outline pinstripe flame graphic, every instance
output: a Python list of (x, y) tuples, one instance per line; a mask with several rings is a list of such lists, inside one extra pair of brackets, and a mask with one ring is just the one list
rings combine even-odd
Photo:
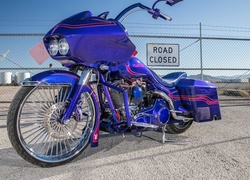
[(198, 96), (192, 97), (185, 95), (181, 95), (181, 99), (183, 100), (198, 101), (202, 101), (209, 105), (215, 104), (219, 104), (219, 102), (216, 98), (216, 100), (210, 98), (210, 97), (202, 95)]
[(76, 28), (80, 28), (93, 27), (108, 26), (112, 26), (116, 24), (113, 22), (104, 22), (102, 23), (98, 23), (84, 24), (78, 24), (74, 25), (70, 24), (60, 24), (59, 27), (72, 28), (72, 29)]

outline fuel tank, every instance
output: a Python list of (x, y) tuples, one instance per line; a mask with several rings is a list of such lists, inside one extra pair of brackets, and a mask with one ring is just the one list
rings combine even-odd
[(128, 62), (120, 67), (119, 71), (118, 76), (122, 78), (131, 78), (148, 77), (152, 77), (152, 73), (150, 69), (143, 63), (137, 58), (136, 57), (132, 57)]

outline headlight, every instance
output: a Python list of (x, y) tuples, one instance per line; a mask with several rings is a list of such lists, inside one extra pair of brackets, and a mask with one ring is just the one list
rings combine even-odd
[(51, 40), (49, 44), (49, 49), (48, 49), (51, 56), (53, 56), (57, 55), (59, 47), (58, 42), (57, 40)]
[(69, 46), (65, 38), (61, 39), (59, 41), (59, 53), (62, 55), (66, 55), (67, 54), (69, 50)]

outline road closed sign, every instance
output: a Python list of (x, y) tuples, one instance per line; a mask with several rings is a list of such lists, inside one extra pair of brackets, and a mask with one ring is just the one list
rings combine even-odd
[(177, 44), (158, 44), (151, 43), (147, 44), (147, 65), (150, 66), (178, 66), (180, 65), (179, 54), (179, 45)]

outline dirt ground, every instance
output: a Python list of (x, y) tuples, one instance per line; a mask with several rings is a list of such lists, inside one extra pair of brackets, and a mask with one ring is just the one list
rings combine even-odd
[[(150, 179), (212, 179), (233, 179), (248, 180), (250, 176), (250, 131), (249, 106), (221, 106), (222, 120), (218, 121), (203, 123), (194, 123), (188, 131), (180, 135), (174, 135), (168, 134), (168, 138), (176, 140), (174, 142), (162, 144), (161, 141), (162, 134), (157, 132), (144, 132), (141, 138), (127, 133), (124, 138), (118, 134), (112, 135), (101, 132), (99, 146), (96, 148), (89, 148), (74, 161), (58, 167), (43, 169), (33, 165), (20, 158), (10, 144), (7, 133), (6, 120), (9, 103), (0, 103), (0, 169), (1, 179), (18, 179), (22, 180), (33, 179), (95, 179), (111, 180), (114, 179), (141, 179), (145, 180)], [(0, 96), (1, 100), (10, 101), (19, 88), (18, 86), (6, 86), (0, 88)]]
[(168, 138), (176, 140), (173, 142), (162, 144), (161, 139), (162, 134), (157, 132), (144, 132), (141, 138), (130, 134), (125, 134), (125, 138), (118, 134), (112, 135), (105, 133), (101, 133), (99, 145), (97, 148), (88, 148), (74, 161), (58, 167), (43, 169), (33, 165), (20, 158), (12, 147), (7, 136), (6, 121), (6, 110), (1, 109), (0, 114), (0, 165), (1, 179), (17, 179), (21, 180), (34, 179), (44, 179), (48, 180), (65, 179), (81, 179), (94, 180), (101, 179), (105, 180), (128, 179), (141, 179), (145, 180), (158, 179), (191, 179), (189, 180), (198, 179), (223, 179), (248, 180), (250, 176), (250, 131), (249, 106), (244, 106), (240, 107), (221, 107), (222, 120), (204, 123), (194, 123), (189, 130), (180, 135), (174, 135), (168, 134)]

